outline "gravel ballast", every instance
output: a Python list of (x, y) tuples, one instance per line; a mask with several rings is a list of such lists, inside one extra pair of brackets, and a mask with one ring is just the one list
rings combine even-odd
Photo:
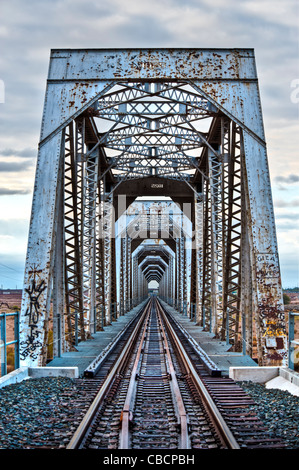
[(252, 398), (256, 404), (251, 407), (269, 430), (276, 437), (282, 438), (286, 443), (286, 449), (299, 449), (299, 397), (291, 394), (287, 391), (276, 389), (267, 389), (264, 385), (250, 382), (239, 382), (239, 384)]
[[(30, 379), (17, 384), (9, 385), (0, 390), (0, 449), (9, 449), (44, 448), (50, 445), (54, 448), (65, 448), (78, 417), (78, 410), (74, 404), (79, 392), (76, 386), (76, 381), (65, 377), (48, 378)], [(286, 449), (299, 449), (299, 397), (292, 395), (288, 392), (275, 389), (266, 389), (264, 385), (247, 382), (239, 382), (240, 386), (252, 397), (256, 404), (251, 407), (272, 434), (286, 441)]]
[(19, 383), (6, 386), (0, 390), (0, 449), (22, 449), (47, 446), (48, 440), (57, 442), (57, 447), (63, 446), (63, 443), (69, 431), (69, 425), (73, 422), (75, 415), (75, 409), (69, 405), (69, 399), (76, 394), (76, 389), (75, 385), (71, 379), (62, 377), (54, 378), (47, 378), (32, 379), (26, 380)]

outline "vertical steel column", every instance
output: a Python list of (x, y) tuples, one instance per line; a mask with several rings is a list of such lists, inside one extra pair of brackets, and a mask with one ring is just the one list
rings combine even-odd
[(131, 255), (131, 240), (132, 240), (127, 234), (126, 239), (126, 268), (127, 266), (126, 273), (127, 279), (126, 283), (127, 285), (126, 300), (126, 304), (127, 310), (128, 312), (131, 308), (132, 294), (131, 273), (132, 260)]
[[(58, 179), (57, 202), (57, 216), (55, 219), (55, 225), (56, 241), (54, 258), (53, 279), (53, 357), (60, 357), (65, 350), (66, 346), (65, 341), (65, 253), (64, 204), (64, 175), (65, 169), (64, 158), (61, 158)], [(64, 147), (64, 137), (62, 143)]]
[(186, 252), (186, 239), (182, 229), (181, 231), (180, 244), (180, 267), (181, 275), (180, 273), (181, 279), (180, 293), (181, 303), (181, 309), (182, 313), (184, 312), (187, 300), (187, 284), (186, 279), (187, 273)]
[(169, 263), (168, 266), (166, 266), (163, 277), (165, 277), (166, 297), (168, 303), (169, 298), (170, 286), (169, 277), (170, 279), (169, 272)]
[(212, 332), (217, 335), (219, 330), (219, 318), (222, 312), (219, 312), (220, 300), (220, 294), (222, 291), (222, 272), (223, 266), (222, 253), (223, 234), (222, 221), (222, 198), (223, 188), (222, 156), (214, 151), (208, 150), (209, 178), (210, 182), (211, 202), (210, 211), (211, 209), (211, 302), (212, 314), (211, 319), (212, 323), (211, 328)]
[(196, 304), (196, 324), (202, 326), (202, 318), (203, 296), (203, 207), (204, 203), (203, 202), (202, 197), (195, 197), (195, 207), (194, 211), (195, 223), (195, 247), (192, 249), (195, 253), (195, 259), (196, 281), (196, 296), (195, 300)]
[(211, 327), (209, 318), (209, 313), (211, 309), (212, 303), (212, 236), (211, 232), (212, 228), (211, 219), (211, 202), (210, 183), (208, 178), (204, 184), (204, 220), (203, 243), (203, 287), (202, 310), (206, 318), (205, 325)]
[(242, 351), (241, 328), (240, 322), (241, 318), (240, 311), (241, 287), (241, 230), (242, 226), (241, 222), (242, 212), (241, 181), (241, 163), (240, 159), (241, 153), (241, 129), (233, 123), (232, 128), (232, 143), (231, 154), (229, 164), (229, 183), (228, 194), (229, 198), (228, 211), (228, 223), (226, 241), (227, 250), (226, 255), (224, 299), (224, 313), (227, 313), (229, 329), (227, 341), (234, 346), (234, 351)]
[(98, 162), (98, 151), (90, 154), (88, 158), (85, 162), (84, 180), (83, 191), (83, 202), (82, 225), (83, 230), (82, 237), (83, 277), (84, 312), (84, 316), (86, 327), (85, 329), (90, 333), (96, 333), (96, 327), (96, 246), (96, 206), (98, 197), (97, 192)]
[(96, 215), (97, 224), (96, 241), (96, 301), (97, 323), (97, 329), (102, 330), (105, 322), (104, 319), (105, 312), (104, 311), (105, 287), (104, 264), (104, 212), (103, 208), (104, 192), (104, 184), (101, 177), (101, 170), (99, 164), (98, 169), (98, 187), (97, 191), (98, 197)]
[(179, 260), (179, 253), (180, 249), (179, 244), (179, 238), (176, 238), (175, 240), (176, 244), (175, 261), (175, 307), (178, 311), (179, 309), (179, 295), (180, 291), (179, 289), (180, 279)]
[(173, 263), (174, 265), (173, 259), (173, 255), (171, 254), (169, 258), (169, 294), (171, 305), (173, 304), (174, 292), (174, 280)]
[(190, 305), (191, 293), (190, 284), (191, 280), (190, 278), (191, 274), (192, 252), (190, 247), (191, 241), (191, 239), (186, 234), (185, 239), (185, 252), (184, 263), (185, 269), (184, 290), (184, 314), (189, 317), (190, 315)]
[(53, 233), (57, 186), (58, 172), (61, 156), (61, 133), (57, 133), (46, 145), (40, 147), (37, 165), (35, 186), (33, 198), (30, 228), (29, 233), (22, 303), (22, 311), (20, 319), (20, 364), (30, 367), (43, 365), (46, 349), (46, 333), (45, 326), (48, 321), (52, 287), (53, 247), (55, 237)]
[(243, 132), (245, 173), (247, 190), (246, 194), (248, 211), (249, 216), (248, 221), (252, 263), (253, 307), (255, 314), (255, 323), (257, 335), (257, 344), (259, 365), (287, 365), (287, 340), (280, 271), (278, 253), (270, 179), (267, 162), (266, 148), (245, 132)]
[(251, 262), (252, 258), (251, 249), (249, 243), (248, 222), (246, 200), (245, 196), (246, 192), (244, 172), (244, 165), (241, 165), (242, 175), (241, 181), (242, 213), (241, 219), (242, 223), (241, 234), (241, 262), (240, 266), (241, 270), (241, 290), (240, 309), (242, 313), (242, 325), (245, 325), (245, 330), (242, 331), (242, 335), (245, 340), (245, 348), (246, 352), (251, 358), (253, 355), (253, 315), (252, 292), (252, 273)]
[(104, 312), (105, 324), (109, 324), (110, 320), (111, 298), (111, 248), (113, 232), (113, 228), (112, 224), (114, 223), (113, 214), (114, 214), (113, 207), (113, 195), (106, 197), (105, 200), (103, 210), (103, 224), (104, 246)]
[(194, 238), (192, 243), (191, 258), (191, 282), (190, 291), (191, 289), (190, 298), (190, 304), (191, 318), (193, 314), (193, 309), (196, 304), (197, 292), (197, 282), (196, 261), (197, 256), (196, 247), (196, 237), (194, 229), (195, 227), (195, 222), (193, 219), (192, 227), (192, 231), (194, 235)]
[(111, 310), (112, 308), (110, 321), (113, 320), (111, 319), (116, 320), (117, 313), (116, 312), (117, 297), (116, 274), (116, 254), (115, 252), (116, 248), (115, 244), (116, 244), (115, 236), (113, 236), (111, 240)]
[(147, 294), (147, 281), (144, 275), (142, 273), (142, 299), (144, 299)]
[(178, 311), (181, 312), (182, 306), (183, 297), (182, 284), (182, 280), (184, 272), (183, 270), (182, 259), (182, 239), (181, 235), (179, 239), (178, 237), (178, 241), (177, 248), (178, 248), (177, 255), (177, 261), (178, 259), (177, 268), (177, 274), (178, 294), (177, 298), (178, 302)]
[(139, 280), (140, 280), (139, 284), (140, 286), (139, 295), (140, 301), (143, 297), (144, 293), (144, 281), (145, 281), (140, 265), (139, 267)]
[(86, 165), (85, 158), (85, 118), (81, 117), (75, 121), (75, 147), (76, 171), (76, 179), (77, 189), (76, 193), (77, 199), (77, 206), (75, 209), (77, 213), (78, 233), (78, 247), (80, 259), (80, 265), (77, 266), (80, 270), (80, 275), (78, 272), (78, 276), (80, 279), (80, 300), (79, 311), (75, 311), (75, 315), (77, 315), (78, 322), (78, 326), (80, 329), (80, 338), (83, 342), (86, 338), (85, 321), (84, 315), (86, 306), (85, 307), (84, 290), (84, 279), (83, 275), (84, 263), (83, 251), (84, 223), (84, 209), (85, 169)]
[(133, 257), (132, 262), (132, 292), (133, 304), (134, 308), (137, 304), (138, 294), (138, 262), (136, 253)]
[(64, 218), (65, 266), (65, 290), (66, 300), (67, 330), (67, 340), (70, 345), (74, 344), (75, 338), (75, 316), (79, 314), (83, 309), (83, 288), (79, 238), (78, 199), (77, 170), (75, 150), (75, 142), (74, 127), (73, 122), (66, 128), (65, 135), (65, 166), (64, 177), (65, 181), (64, 186)]
[(222, 189), (221, 187), (222, 195), (222, 206), (221, 210), (222, 224), (222, 252), (221, 257), (222, 261), (221, 278), (221, 299), (219, 299), (218, 312), (218, 319), (220, 330), (220, 336), (223, 341), (226, 336), (226, 325), (227, 307), (225, 303), (227, 296), (228, 279), (226, 266), (227, 260), (227, 253), (230, 249), (228, 241), (228, 234), (230, 202), (229, 198), (230, 188), (230, 173), (231, 151), (231, 121), (226, 117), (221, 117), (221, 131), (220, 152), (222, 164)]
[(123, 237), (120, 240), (120, 309), (121, 315), (124, 315), (125, 311), (126, 295), (127, 290), (127, 286), (126, 281), (127, 281), (126, 270), (126, 239), (127, 238)]

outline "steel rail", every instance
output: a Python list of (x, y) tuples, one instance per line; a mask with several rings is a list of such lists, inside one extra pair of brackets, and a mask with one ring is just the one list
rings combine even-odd
[(174, 404), (177, 409), (180, 427), (180, 449), (190, 449), (190, 443), (188, 429), (188, 418), (183, 399), (179, 387), (175, 370), (171, 356), (169, 347), (169, 343), (167, 339), (165, 329), (162, 321), (161, 314), (158, 310), (157, 312), (160, 324), (161, 331), (163, 338), (165, 351), (168, 363), (169, 371), (171, 377), (171, 381), (170, 383), (174, 398)]
[[(129, 327), (135, 322), (135, 316), (129, 322), (112, 340), (101, 352), (88, 366), (84, 371), (84, 376), (90, 378), (96, 376), (96, 375), (102, 364), (106, 359), (109, 355), (111, 351), (118, 343), (124, 336)], [(137, 316), (146, 306), (146, 302), (138, 311)]]
[[(162, 335), (164, 343), (164, 349), (166, 357), (166, 361), (171, 380), (170, 381), (174, 405), (177, 412), (178, 421), (180, 425), (180, 442), (179, 449), (190, 449), (190, 444), (188, 430), (188, 418), (177, 380), (175, 371), (170, 353), (169, 346), (164, 327), (162, 321), (161, 316), (158, 312), (159, 325)], [(129, 423), (133, 413), (133, 409), (134, 397), (136, 389), (136, 380), (138, 372), (138, 367), (140, 363), (143, 347), (149, 320), (149, 312), (148, 315), (141, 339), (131, 375), (129, 386), (124, 406), (121, 415), (121, 423), (122, 421), (119, 449), (129, 449)]]
[(150, 309), (148, 309), (144, 327), (142, 335), (133, 367), (131, 374), (129, 385), (123, 409), (121, 413), (121, 425), (120, 438), (119, 449), (129, 449), (129, 426), (130, 420), (132, 416), (132, 409), (134, 405), (134, 399), (136, 388), (136, 383), (138, 372), (138, 368), (142, 354), (143, 349), (144, 341), (146, 337), (146, 333), (148, 326), (150, 315)]
[[(187, 371), (192, 378), (195, 386), (198, 391), (210, 414), (212, 419), (216, 425), (219, 432), (223, 440), (227, 446), (231, 449), (240, 449), (240, 447), (216, 405), (212, 399), (190, 360), (181, 342), (177, 336), (171, 325), (169, 321), (165, 315), (163, 315), (163, 318), (167, 327), (168, 332), (172, 338), (180, 354), (180, 358), (181, 358)], [(157, 302), (158, 308), (163, 314), (164, 310), (158, 300)]]
[(178, 322), (170, 312), (167, 312), (172, 321), (180, 330), (184, 335), (190, 344), (195, 350), (199, 357), (202, 363), (202, 364), (209, 373), (212, 376), (216, 377), (221, 376), (221, 371), (218, 367), (210, 358), (189, 333), (183, 326), (178, 323)]
[(138, 334), (143, 323), (147, 313), (151, 306), (151, 300), (145, 307), (144, 311), (129, 338), (125, 346), (117, 360), (108, 375), (89, 408), (78, 427), (66, 448), (67, 449), (78, 449), (86, 434), (92, 422), (114, 379), (119, 370), (121, 369), (127, 359), (128, 353), (132, 346)]

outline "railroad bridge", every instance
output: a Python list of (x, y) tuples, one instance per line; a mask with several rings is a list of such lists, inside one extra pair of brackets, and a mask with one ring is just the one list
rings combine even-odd
[(53, 332), (54, 357), (72, 349), (76, 340), (83, 341), (120, 318), (147, 298), (149, 288), (157, 289), (160, 298), (199, 327), (211, 332), (235, 351), (245, 350), (248, 356), (255, 357), (260, 365), (284, 365), (287, 357), (287, 344), (277, 243), (266, 146), (254, 53), (253, 49), (62, 49), (51, 52), (39, 147), (27, 252), (20, 327), (20, 354), (22, 366), (40, 366), (46, 364), (48, 339)]

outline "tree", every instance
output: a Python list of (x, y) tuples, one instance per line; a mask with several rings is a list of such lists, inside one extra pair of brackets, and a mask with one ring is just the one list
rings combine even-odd
[(290, 298), (287, 294), (283, 293), (283, 301), (285, 305), (288, 305), (290, 302)]

